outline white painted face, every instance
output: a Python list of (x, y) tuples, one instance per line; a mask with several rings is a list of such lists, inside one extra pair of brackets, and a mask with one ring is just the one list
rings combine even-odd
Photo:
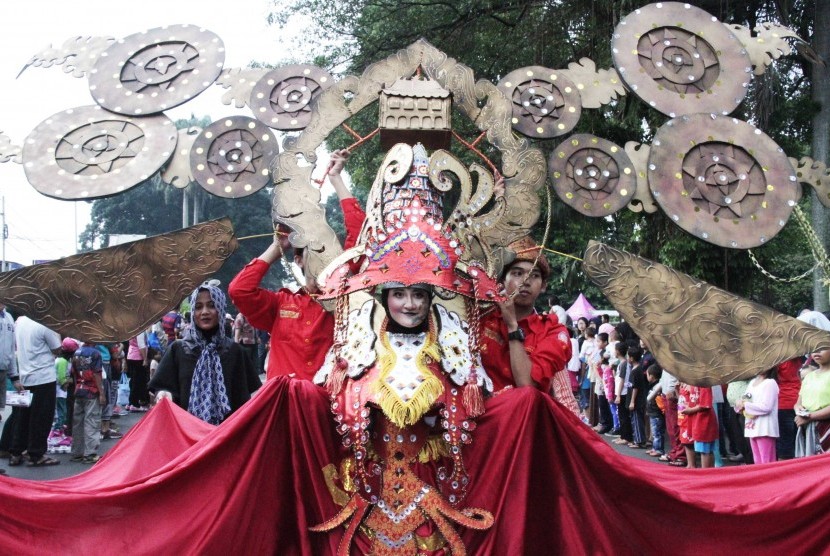
[(418, 288), (404, 287), (406, 288), (394, 288), (389, 291), (387, 303), (390, 318), (403, 327), (408, 328), (415, 328), (422, 324), (427, 318), (430, 302), (430, 294), (425, 290)]

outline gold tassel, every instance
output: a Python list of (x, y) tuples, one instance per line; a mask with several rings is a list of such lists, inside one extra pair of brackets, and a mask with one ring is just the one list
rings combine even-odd
[(481, 416), (484, 412), (484, 404), (482, 392), (478, 384), (469, 382), (464, 386), (463, 399), (463, 404), (468, 416), (474, 418)]
[(435, 401), (444, 391), (443, 385), (430, 369), (428, 364), (433, 360), (440, 360), (440, 350), (436, 340), (437, 335), (431, 317), (429, 330), (426, 336), (424, 345), (418, 353), (416, 365), (425, 379), (417, 389), (412, 399), (405, 402), (398, 397), (397, 393), (386, 384), (386, 379), (397, 363), (397, 357), (389, 342), (386, 328), (388, 321), (388, 317), (381, 327), (377, 363), (380, 369), (378, 377), (372, 386), (378, 404), (385, 415), (397, 426), (401, 428), (417, 423), (424, 414), (430, 410)]
[(446, 442), (439, 435), (428, 439), (426, 443), (420, 451), (418, 455), (419, 462), (423, 463), (427, 463), (438, 460), (442, 457), (450, 457), (450, 451)]
[(341, 391), (346, 375), (348, 368), (348, 364), (343, 358), (338, 358), (332, 370), (327, 377), (326, 387), (331, 397), (335, 396)]

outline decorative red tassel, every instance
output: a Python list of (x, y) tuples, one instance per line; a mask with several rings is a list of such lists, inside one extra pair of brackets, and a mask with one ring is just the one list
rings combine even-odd
[(481, 416), (485, 412), (484, 405), (483, 395), (478, 384), (469, 382), (464, 386), (463, 399), (463, 404), (468, 416), (474, 418)]
[(348, 362), (341, 357), (338, 357), (334, 368), (329, 375), (326, 382), (326, 387), (329, 393), (332, 397), (337, 395), (342, 388), (348, 368)]

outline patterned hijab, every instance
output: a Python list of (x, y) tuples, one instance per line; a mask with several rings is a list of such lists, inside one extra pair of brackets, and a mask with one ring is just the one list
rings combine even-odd
[(232, 342), (225, 334), (223, 323), (226, 307), (226, 297), (218, 287), (202, 283), (191, 295), (190, 300), (191, 310), (195, 312), (196, 299), (201, 291), (208, 291), (219, 316), (217, 330), (210, 336), (196, 326), (195, 321), (183, 333), (183, 346), (186, 353), (198, 356), (193, 376), (188, 406), (188, 412), (211, 424), (218, 425), (231, 412), (219, 355), (228, 350)]

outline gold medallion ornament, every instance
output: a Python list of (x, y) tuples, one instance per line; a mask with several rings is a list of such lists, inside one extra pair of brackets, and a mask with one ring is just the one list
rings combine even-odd
[(62, 200), (86, 200), (104, 197), (121, 193), (149, 178), (171, 157), (176, 147), (177, 131), (172, 121), (164, 115), (135, 118), (110, 112), (98, 106), (84, 106), (53, 114), (36, 127), (25, 140), (23, 148), (23, 166), (29, 183), (42, 194)]
[(511, 122), (515, 130), (529, 137), (538, 138), (549, 138), (561, 136), (571, 131), (576, 125), (581, 115), (582, 104), (578, 87), (562, 72), (538, 66), (532, 66), (515, 70), (499, 81), (498, 87), (511, 101), (513, 109)]
[(764, 244), (782, 229), (800, 197), (801, 190), (792, 167), (782, 149), (758, 128), (735, 118), (714, 115), (696, 114), (671, 120), (658, 129), (651, 147), (648, 165), (648, 180), (654, 199), (677, 225), (699, 238), (722, 247), (747, 249)]
[(234, 116), (216, 121), (206, 128), (196, 139), (190, 151), (191, 170), (196, 181), (209, 192), (220, 197), (231, 198), (245, 197), (254, 193), (270, 183), (269, 163), (277, 156), (278, 148), (277, 143), (270, 129), (258, 121), (244, 116)]
[(623, 149), (607, 140), (586, 134), (579, 134), (571, 137), (556, 147), (549, 157), (549, 173), (553, 187), (560, 199), (579, 212), (588, 216), (607, 216), (626, 206), (632, 198), (636, 187), (636, 173), (633, 165)]
[(256, 82), (250, 94), (249, 105), (255, 117), (270, 128), (286, 131), (300, 130), (306, 127), (311, 117), (311, 103), (326, 89), (334, 83), (333, 76), (317, 66), (303, 64), (285, 66), (269, 71)]
[(89, 76), (89, 87), (91, 95), (99, 105), (114, 112), (136, 116), (157, 113), (187, 102), (210, 86), (221, 73), (225, 55), (223, 42), (215, 33), (192, 25), (172, 25), (134, 34), (119, 40), (101, 53)]
[(626, 16), (615, 28), (612, 41), (612, 55), (619, 74), (633, 92), (655, 109), (671, 117), (694, 113), (729, 114), (743, 101), (752, 75), (752, 63), (742, 43), (723, 23), (706, 12), (687, 3), (663, 2), (648, 5)]
[[(309, 255), (307, 270), (316, 275), (342, 252), (338, 239), (325, 220), (320, 204), (320, 192), (311, 179), (313, 165), (317, 159), (316, 150), (334, 130), (356, 113), (379, 100), (380, 93), (396, 80), (412, 77), (420, 70), (424, 76), (451, 93), (455, 110), (475, 124), (489, 143), (499, 151), (502, 157), (500, 170), (506, 182), (505, 207), (499, 208), (499, 217), (486, 217), (480, 231), (480, 242), (493, 246), (503, 246), (526, 234), (537, 220), (541, 211), (539, 193), (546, 182), (546, 163), (541, 150), (531, 147), (527, 139), (517, 137), (511, 128), (512, 106), (495, 84), (482, 79), (476, 80), (472, 70), (421, 39), (408, 47), (367, 67), (361, 76), (346, 76), (324, 91), (312, 106), (311, 121), (298, 137), (285, 139), (282, 151), (274, 162), (273, 171), (275, 186), (272, 204), (272, 217), (275, 222), (285, 224), (292, 228), (291, 242), (296, 247), (307, 247)], [(473, 246), (464, 256), (475, 256), (481, 253)]]

